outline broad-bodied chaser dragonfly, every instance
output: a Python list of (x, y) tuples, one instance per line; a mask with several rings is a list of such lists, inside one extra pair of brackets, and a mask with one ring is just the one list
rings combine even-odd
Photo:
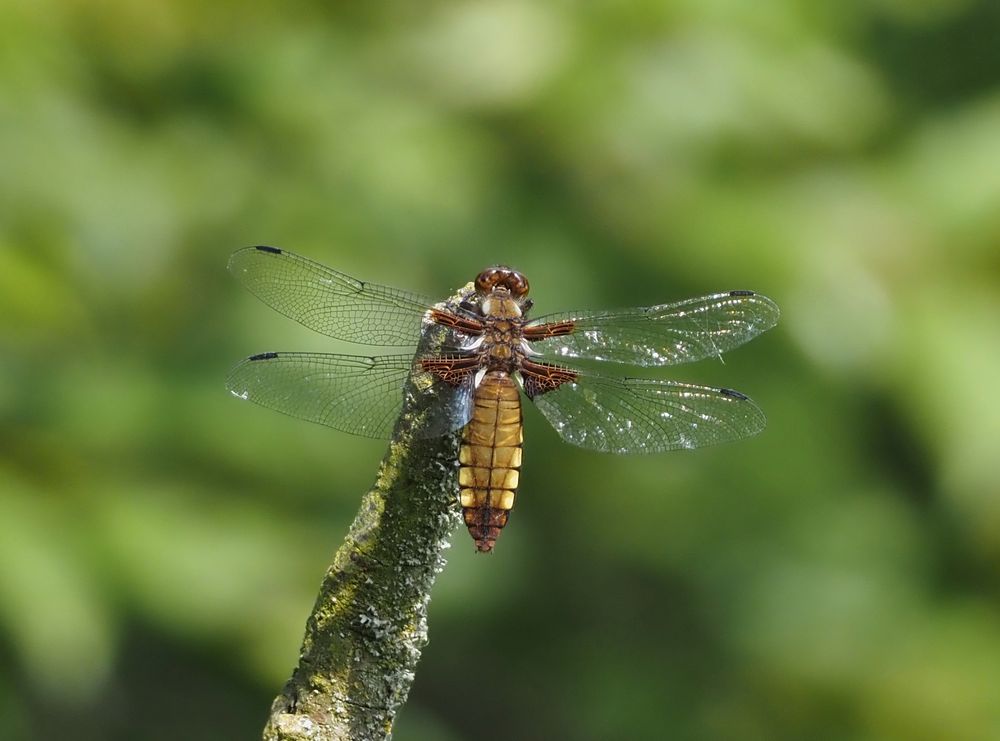
[(584, 448), (611, 453), (649, 453), (708, 445), (753, 436), (765, 427), (765, 415), (747, 396), (731, 389), (596, 373), (573, 366), (575, 359), (636, 366), (665, 366), (718, 356), (776, 325), (780, 312), (772, 300), (751, 291), (736, 290), (673, 303), (633, 309), (573, 311), (529, 319), (528, 280), (510, 267), (490, 267), (475, 278), (473, 293), (453, 309), (408, 292), (361, 281), (284, 250), (260, 245), (235, 252), (228, 267), (259, 299), (310, 329), (347, 342), (383, 346), (415, 346), (425, 326), (446, 328), (446, 345), (440, 353), (422, 357), (405, 354), (368, 357), (338, 354), (269, 352), (251, 356), (234, 369), (227, 382), (233, 395), (296, 417), (362, 436), (388, 439), (401, 408), (404, 383), (414, 374), (422, 374), (441, 393), (442, 409), (421, 431), (427, 437), (463, 428), (458, 473), (459, 496), (465, 522), (479, 552), (491, 552), (513, 506), (522, 458), (522, 416), (519, 386), (565, 441)]

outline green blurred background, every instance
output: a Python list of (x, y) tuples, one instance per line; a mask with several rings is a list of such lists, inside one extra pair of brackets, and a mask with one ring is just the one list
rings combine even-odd
[(663, 377), (733, 386), (753, 396), (770, 417), (759, 438), (718, 448), (627, 459), (569, 447), (530, 409), (520, 503), (493, 557), (477, 557), (462, 530), (432, 596), (429, 643), (394, 737), (408, 741), (476, 739), (927, 739), (1000, 739), (1000, 145), (1000, 3), (990, 0), (519, 2), (233, 3), (10, 0), (0, 5), (0, 739), (253, 739), (294, 662), (316, 588), (386, 447), (235, 402), (222, 386), (229, 367), (253, 351), (342, 349), (255, 302), (224, 270), (230, 251), (259, 242), (288, 248), (360, 277), (442, 297), (495, 261), (515, 265), (531, 278), (537, 312), (657, 303), (743, 287), (771, 295), (784, 310), (780, 327), (718, 362), (673, 369)]

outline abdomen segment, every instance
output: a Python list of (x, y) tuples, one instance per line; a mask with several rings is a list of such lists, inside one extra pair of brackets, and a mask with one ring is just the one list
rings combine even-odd
[(464, 520), (479, 552), (491, 551), (512, 509), (518, 484), (522, 450), (522, 416), (519, 389), (508, 373), (501, 371), (488, 371), (475, 391), (473, 416), (463, 431), (460, 454), (459, 487)]

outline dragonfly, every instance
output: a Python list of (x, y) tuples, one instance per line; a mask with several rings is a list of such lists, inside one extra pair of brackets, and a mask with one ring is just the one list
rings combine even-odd
[[(765, 428), (765, 415), (748, 396), (732, 389), (622, 375), (622, 366), (661, 367), (718, 357), (776, 325), (780, 312), (773, 300), (749, 290), (735, 290), (671, 303), (630, 309), (568, 311), (530, 319), (529, 283), (522, 273), (501, 265), (481, 271), (463, 300), (447, 305), (404, 290), (362, 281), (276, 246), (253, 246), (233, 253), (228, 269), (265, 304), (310, 329), (350, 343), (384, 347), (411, 347), (408, 353), (368, 356), (330, 353), (268, 352), (250, 356), (233, 369), (226, 384), (235, 397), (296, 417), (362, 436), (388, 440), (401, 411), (405, 383), (416, 380), (419, 388), (436, 390), (436, 407), (417, 432), (426, 437), (462, 430), (456, 483), (464, 520), (478, 552), (491, 552), (510, 515), (518, 488), (523, 449), (522, 392), (567, 443), (591, 450), (619, 454), (652, 453), (711, 445), (751, 437)], [(412, 348), (429, 328), (441, 329), (440, 349), (416, 355)]]

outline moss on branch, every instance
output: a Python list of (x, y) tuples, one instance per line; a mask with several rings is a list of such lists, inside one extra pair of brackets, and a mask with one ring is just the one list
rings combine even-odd
[[(434, 391), (420, 391), (409, 383), (405, 391), (403, 410), (373, 486), (366, 496), (345, 540), (325, 575), (313, 610), (308, 620), (298, 665), (274, 703), (263, 736), (266, 741), (364, 741), (389, 738), (396, 713), (407, 698), (421, 651), (427, 640), (427, 612), (432, 584), (445, 564), (444, 552), (460, 519), (456, 496), (455, 465), (458, 449), (458, 432), (436, 437), (422, 437), (420, 431), (427, 412), (437, 401)], [(423, 336), (419, 353), (437, 348), (444, 339), (444, 331), (433, 326)], [(452, 304), (472, 292), (468, 285), (447, 303)]]

